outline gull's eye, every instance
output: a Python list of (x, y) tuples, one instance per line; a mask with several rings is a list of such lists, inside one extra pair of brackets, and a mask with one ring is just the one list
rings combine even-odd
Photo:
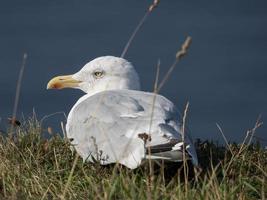
[(96, 71), (93, 73), (94, 77), (99, 78), (101, 78), (103, 75), (103, 71)]

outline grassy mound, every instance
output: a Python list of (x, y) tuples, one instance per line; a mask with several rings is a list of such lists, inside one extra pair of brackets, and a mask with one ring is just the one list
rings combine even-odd
[(198, 141), (196, 143), (201, 167), (197, 169), (190, 168), (190, 171), (196, 171), (188, 176), (184, 176), (183, 165), (170, 167), (166, 164), (156, 168), (152, 174), (146, 164), (142, 167), (136, 170), (129, 170), (121, 166), (101, 166), (98, 164), (83, 163), (76, 153), (71, 151), (69, 143), (58, 135), (53, 135), (49, 140), (42, 136), (43, 132), (41, 127), (38, 121), (32, 120), (25, 125), (19, 128), (15, 128), (16, 136), (0, 138), (0, 199), (206, 199), (212, 199), (265, 199), (267, 196), (267, 151), (263, 149), (258, 144), (230, 144), (229, 148), (222, 147), (208, 141), (204, 142)]

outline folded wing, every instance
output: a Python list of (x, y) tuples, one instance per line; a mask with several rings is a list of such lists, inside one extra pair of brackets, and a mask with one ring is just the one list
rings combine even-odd
[[(183, 145), (179, 121), (180, 116), (173, 104), (169, 100), (162, 96), (140, 91), (128, 90), (110, 90), (98, 93), (92, 96), (85, 95), (74, 105), (68, 117), (66, 128), (68, 137), (73, 139), (72, 143), (84, 160), (92, 162), (98, 161), (102, 164), (108, 164), (118, 162), (130, 168), (136, 168), (141, 164), (142, 160), (149, 157), (153, 159), (163, 159), (173, 161), (181, 161), (181, 157), (182, 147), (186, 148), (187, 157), (192, 160), (194, 164), (197, 164), (197, 159), (194, 147), (191, 140), (187, 134), (185, 138), (185, 145)], [(148, 149), (150, 149), (152, 154), (148, 155)]]

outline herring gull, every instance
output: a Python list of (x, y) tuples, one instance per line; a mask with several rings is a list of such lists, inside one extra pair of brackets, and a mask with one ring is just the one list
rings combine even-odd
[(95, 59), (86, 64), (80, 71), (72, 75), (55, 77), (48, 82), (47, 89), (77, 88), (87, 93), (79, 99), (73, 107), (70, 112), (67, 119), (66, 130), (67, 135), (78, 154), (82, 157), (84, 161), (95, 162), (99, 162), (103, 165), (114, 163), (119, 163), (129, 168), (133, 169), (139, 166), (147, 159), (166, 160), (175, 162), (179, 162), (183, 161), (183, 152), (186, 152), (186, 159), (191, 160), (194, 165), (198, 164), (197, 157), (193, 143), (189, 135), (187, 133), (183, 139), (182, 135), (180, 117), (179, 113), (173, 103), (166, 98), (160, 95), (148, 92), (140, 91), (140, 86), (139, 77), (131, 63), (122, 58), (111, 56), (104, 56)]

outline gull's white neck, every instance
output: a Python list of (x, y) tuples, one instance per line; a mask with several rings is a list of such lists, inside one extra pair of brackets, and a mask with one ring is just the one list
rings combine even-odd
[(101, 92), (109, 90), (140, 90), (140, 85), (139, 80), (133, 81), (125, 79), (121, 79), (120, 81), (108, 81), (107, 83), (99, 84), (92, 85), (89, 90), (86, 91), (87, 95), (87, 97), (98, 93)]

